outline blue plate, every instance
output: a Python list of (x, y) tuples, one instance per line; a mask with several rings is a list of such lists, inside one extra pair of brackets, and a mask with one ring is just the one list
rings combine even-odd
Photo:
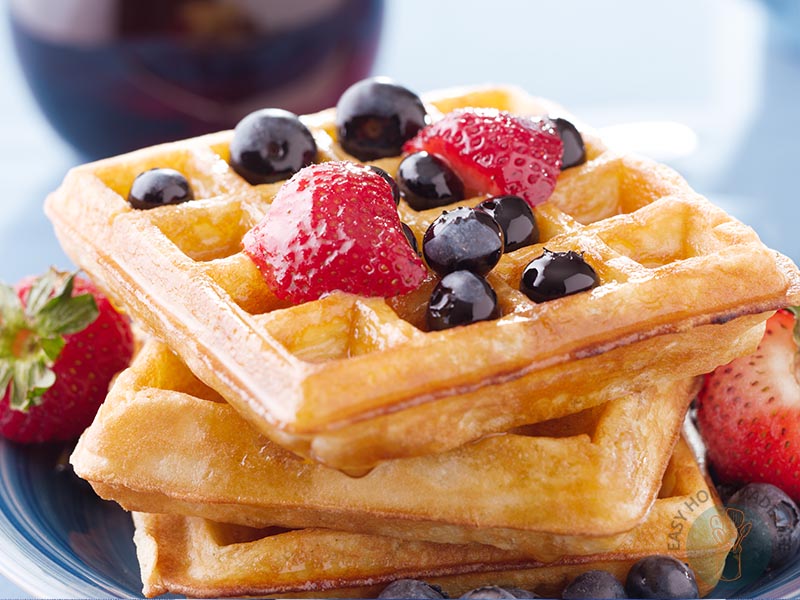
[[(132, 538), (133, 528), (130, 516), (115, 504), (99, 499), (88, 484), (74, 476), (67, 462), (71, 448), (60, 446), (27, 447), (0, 441), (0, 573), (31, 594), (40, 597), (141, 597), (141, 582)], [(800, 557), (794, 563), (771, 573), (742, 589), (731, 586), (717, 588), (715, 596), (787, 598), (800, 596)]]
[(67, 462), (71, 448), (57, 445), (23, 446), (0, 441), (0, 573), (34, 596), (43, 597), (141, 597), (141, 581), (132, 537), (133, 525), (129, 515), (115, 504), (99, 499), (88, 484), (75, 476)]

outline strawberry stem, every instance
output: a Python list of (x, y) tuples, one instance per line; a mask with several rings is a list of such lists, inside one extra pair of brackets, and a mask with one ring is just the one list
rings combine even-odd
[(35, 351), (36, 337), (33, 332), (27, 329), (21, 329), (16, 335), (11, 345), (11, 354), (13, 357), (18, 359), (26, 357), (31, 354), (34, 349)]

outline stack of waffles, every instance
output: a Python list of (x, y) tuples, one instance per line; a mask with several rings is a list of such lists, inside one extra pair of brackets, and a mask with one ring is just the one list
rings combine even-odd
[[(76, 471), (102, 496), (133, 512), (145, 594), (368, 596), (399, 578), (420, 578), (441, 585), (452, 597), (483, 584), (513, 586), (555, 596), (576, 574), (599, 567), (623, 579), (632, 562), (651, 554), (671, 554), (691, 564), (703, 594), (716, 584), (737, 534), (681, 432), (700, 375), (755, 349), (771, 311), (800, 301), (800, 274), (790, 260), (763, 246), (754, 232), (705, 200), (667, 167), (610, 151), (587, 127), (579, 125), (587, 146), (587, 163), (561, 172), (554, 194), (534, 210), (543, 243), (506, 253), (488, 277), (499, 298), (502, 318), (440, 331), (426, 331), (424, 316), (434, 277), (406, 296), (383, 300), (338, 292), (295, 306), (277, 298), (241, 248), (243, 235), (263, 218), (281, 183), (251, 186), (228, 166), (231, 131), (151, 148), (76, 168), (47, 202), (46, 210), (67, 253), (150, 335), (131, 368), (119, 376), (97, 418), (79, 442), (72, 459)], [(518, 290), (521, 271), (544, 248), (582, 252), (598, 273), (600, 285), (590, 291), (536, 305)], [(492, 107), (524, 115), (554, 114), (559, 108), (511, 87), (445, 91), (424, 98), (433, 117), (459, 107)], [(171, 167), (186, 175), (198, 200), (144, 211), (132, 209), (125, 199), (136, 175), (155, 167)], [(333, 110), (302, 117), (318, 142), (318, 160), (352, 160), (336, 142)], [(399, 214), (420, 241), (428, 225), (450, 206), (416, 213), (401, 200)], [(372, 162), (394, 175), (399, 157)]]

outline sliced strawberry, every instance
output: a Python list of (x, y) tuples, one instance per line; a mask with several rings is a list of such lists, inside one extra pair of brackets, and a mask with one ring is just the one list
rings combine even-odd
[(756, 352), (752, 355), (737, 359), (708, 375), (699, 397), (698, 408), (698, 424), (708, 449), (708, 457), (721, 483), (770, 483), (782, 489), (796, 501), (800, 501), (800, 384), (797, 371), (798, 345), (795, 335), (796, 317), (788, 309), (777, 313), (768, 320), (765, 335)]
[(14, 288), (0, 284), (0, 390), (4, 391), (0, 406), (0, 435), (21, 442), (42, 442), (74, 439), (89, 425), (106, 394), (112, 377), (129, 363), (133, 353), (134, 342), (130, 324), (89, 281), (52, 270), (42, 277), (25, 279)]
[(297, 303), (316, 299), (329, 292), (339, 290), (361, 295), (390, 297), (410, 292), (418, 286), (426, 276), (426, 268), (409, 244), (403, 232), (390, 186), (383, 178), (367, 167), (344, 162), (328, 162), (303, 168), (281, 187), (264, 219), (244, 236), (244, 251), (260, 269), (268, 285), (279, 298), (287, 298)]
[(471, 193), (478, 194), (522, 196), (532, 207), (544, 201), (553, 193), (561, 167), (563, 144), (552, 122), (546, 119), (534, 120), (491, 109), (460, 109), (447, 114), (440, 120), (426, 127), (404, 145), (404, 153), (426, 151), (445, 160), (462, 180)]

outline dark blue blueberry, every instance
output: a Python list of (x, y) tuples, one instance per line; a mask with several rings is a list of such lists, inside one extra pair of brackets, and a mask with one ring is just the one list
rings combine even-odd
[(488, 600), (512, 600), (518, 598), (512, 592), (497, 586), (488, 585), (477, 588), (471, 590), (462, 595), (459, 600), (479, 600), (483, 599)]
[(592, 570), (579, 575), (566, 587), (562, 593), (563, 600), (577, 600), (598, 598), (621, 599), (627, 598), (624, 587), (616, 577), (607, 571), (599, 570)]
[(430, 330), (441, 330), (485, 320), (490, 320), (500, 317), (500, 312), (496, 294), (486, 280), (470, 271), (456, 271), (445, 276), (437, 285), (432, 292), (427, 313), (427, 323)]
[(441, 276), (459, 270), (470, 270), (479, 275), (485, 275), (498, 263), (503, 251), (503, 237), (502, 230), (496, 221), (488, 214), (466, 207), (461, 207), (445, 212), (429, 226), (423, 238), (423, 255), (429, 267)]
[(552, 118), (551, 120), (554, 124), (563, 144), (562, 163), (561, 170), (582, 164), (586, 162), (586, 152), (584, 143), (581, 134), (571, 122), (562, 118)]
[(437, 586), (428, 584), (422, 581), (410, 579), (401, 579), (393, 582), (386, 587), (377, 597), (384, 599), (412, 599), (435, 600), (449, 597)]
[(733, 509), (743, 512), (743, 521), (736, 523), (741, 534), (746, 526), (749, 534), (742, 541), (742, 560), (752, 564), (760, 562), (768, 568), (780, 567), (794, 558), (800, 548), (800, 511), (796, 503), (780, 489), (773, 485), (760, 483), (750, 483), (732, 495), (727, 502), (728, 514)]
[(400, 200), (400, 191), (397, 184), (393, 178), (384, 170), (376, 166), (372, 165), (368, 165), (368, 169), (369, 168), (385, 180), (389, 185), (391, 189), (393, 198), (395, 205), (398, 205)]
[(360, 160), (369, 160), (401, 154), (403, 144), (415, 135), (426, 123), (427, 115), (424, 105), (416, 94), (386, 78), (371, 78), (355, 83), (342, 94), (336, 108), (336, 127), (338, 140), (343, 149)]
[(276, 182), (288, 178), (302, 168), (309, 165), (315, 161), (317, 154), (316, 142), (308, 129), (294, 113), (278, 109), (262, 109), (247, 115), (236, 125), (230, 145), (230, 164), (237, 173), (253, 185)]
[(539, 233), (532, 209), (525, 200), (517, 196), (500, 196), (486, 199), (477, 206), (476, 210), (489, 214), (502, 228), (504, 235), (504, 251), (509, 252), (522, 247), (538, 243), (539, 239)]
[(520, 290), (533, 301), (538, 303), (559, 298), (590, 289), (600, 282), (593, 268), (583, 259), (581, 254), (572, 251), (562, 252), (551, 252), (545, 248), (542, 255), (532, 260), (524, 269), (520, 286)]
[(423, 151), (407, 155), (400, 164), (398, 168), (398, 182), (403, 196), (411, 208), (418, 211), (442, 206), (462, 200), (464, 196), (464, 187), (462, 182), (447, 164), (439, 158)]
[(182, 203), (194, 199), (192, 190), (185, 176), (176, 170), (167, 168), (154, 168), (141, 173), (135, 178), (128, 195), (128, 201), (133, 208), (140, 209), (149, 209), (165, 205)]
[(409, 226), (405, 223), (401, 222), (401, 227), (404, 234), (409, 243), (416, 254), (420, 255), (418, 244), (415, 236), (413, 232)]
[(664, 599), (679, 598), (699, 598), (699, 592), (693, 572), (686, 564), (670, 556), (656, 555), (643, 558), (632, 566), (626, 579), (625, 590), (629, 598), (660, 598)]

